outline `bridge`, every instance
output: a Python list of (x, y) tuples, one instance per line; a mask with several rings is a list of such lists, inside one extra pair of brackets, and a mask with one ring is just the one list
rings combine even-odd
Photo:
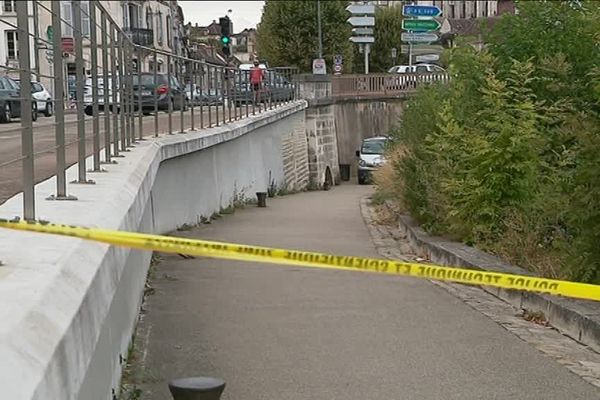
[[(591, 399), (598, 391), (558, 364), (542, 349), (560, 335), (555, 331), (536, 332), (514, 315), (513, 309), (486, 292), (439, 287), (427, 282), (324, 273), (319, 271), (273, 270), (263, 266), (227, 266), (223, 262), (171, 257), (157, 267), (158, 259), (148, 252), (74, 239), (0, 230), (0, 379), (3, 399), (114, 399), (120, 392), (137, 323), (141, 325), (149, 365), (160, 370), (157, 381), (141, 383), (148, 399), (168, 397), (166, 381), (193, 369), (200, 352), (203, 371), (228, 374), (231, 396), (253, 398), (357, 397), (374, 399), (393, 398), (400, 392), (411, 398), (482, 398), (496, 392), (500, 398)], [(329, 192), (315, 191), (341, 183), (341, 169), (355, 165), (354, 153), (363, 138), (387, 132), (398, 120), (405, 100), (423, 85), (448, 82), (447, 74), (304, 76), (291, 67), (266, 70), (264, 88), (257, 96), (249, 90), (247, 72), (180, 56), (137, 44), (100, 5), (90, 11), (101, 24), (89, 45), (99, 50), (90, 81), (79, 70), (74, 112), (68, 110), (62, 68), (55, 68), (53, 76), (32, 75), (28, 58), (5, 72), (21, 78), (20, 121), (0, 125), (0, 218), (35, 219), (80, 226), (208, 238), (374, 257), (386, 254), (409, 260), (420, 259), (406, 237), (397, 243), (403, 251), (391, 250), (392, 237), (383, 237), (380, 229), (362, 222), (374, 220), (364, 200), (371, 188), (342, 185)], [(145, 100), (138, 87), (142, 73), (157, 79), (159, 72), (139, 70), (129, 60), (134, 54), (168, 58), (167, 83), (174, 77), (191, 88), (168, 87), (176, 94), (163, 104), (154, 88)], [(54, 90), (54, 116), (32, 121), (36, 108), (30, 96), (30, 80), (45, 80)], [(256, 192), (285, 194), (310, 191), (299, 195), (268, 200), (270, 205), (263, 214), (248, 210), (221, 222), (213, 220), (256, 201)], [(151, 267), (162, 272), (156, 282), (162, 296), (147, 300), (152, 306), (145, 322), (139, 319)], [(598, 342), (587, 318), (576, 326), (571, 314), (565, 314), (581, 342), (593, 347)], [(569, 364), (572, 372), (583, 365), (596, 372), (585, 375), (587, 381), (596, 379), (598, 358), (590, 355), (587, 364)], [(191, 305), (190, 325), (181, 329), (181, 312)], [(584, 351), (570, 343), (562, 343), (564, 353), (577, 355)], [(483, 382), (478, 390), (466, 392), (474, 376)], [(52, 44), (61, 45), (59, 18)], [(244, 349), (244, 342), (259, 337), (256, 348)], [(20, 54), (30, 54), (27, 41), (21, 41)], [(89, 85), (90, 102), (81, 95)], [(530, 364), (525, 380), (519, 370)], [(22, 17), (27, 10), (19, 4), (17, 13)], [(149, 325), (162, 332), (151, 335)], [(288, 373), (297, 365), (298, 377)], [(264, 309), (276, 309), (265, 318)], [(265, 330), (266, 323), (280, 331)], [(519, 295), (519, 305), (529, 301)], [(18, 25), (26, 36), (28, 27)]]

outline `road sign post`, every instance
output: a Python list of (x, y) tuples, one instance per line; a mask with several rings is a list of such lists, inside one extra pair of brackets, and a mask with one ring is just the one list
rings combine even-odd
[(407, 17), (415, 17), (412, 19), (404, 19), (402, 22), (402, 29), (409, 32), (401, 33), (401, 40), (408, 43), (409, 51), (409, 66), (412, 66), (412, 61), (413, 45), (416, 43), (428, 43), (436, 41), (439, 37), (433, 31), (439, 30), (441, 25), (438, 21), (432, 18), (441, 16), (442, 12), (440, 8), (436, 6), (410, 5), (403, 5), (403, 15)]
[(374, 30), (373, 28), (375, 24), (375, 4), (352, 4), (346, 7), (346, 9), (352, 16), (346, 21), (354, 27), (352, 30), (353, 36), (349, 38), (351, 42), (356, 43), (363, 49), (365, 60), (365, 74), (369, 74), (369, 62), (370, 44), (374, 43)]

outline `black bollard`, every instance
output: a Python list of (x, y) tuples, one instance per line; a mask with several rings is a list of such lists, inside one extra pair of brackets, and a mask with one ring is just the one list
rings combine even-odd
[(188, 378), (175, 379), (168, 384), (169, 388), (174, 400), (219, 400), (225, 387), (225, 381), (217, 378), (203, 377), (192, 377)]
[(267, 192), (257, 192), (256, 195), (257, 195), (258, 203), (258, 207), (266, 207)]

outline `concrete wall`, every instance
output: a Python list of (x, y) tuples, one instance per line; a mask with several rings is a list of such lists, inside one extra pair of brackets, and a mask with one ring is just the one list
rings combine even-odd
[[(341, 101), (336, 102), (334, 109), (336, 125), (336, 130), (339, 154), (339, 164), (349, 164), (354, 167), (357, 162), (355, 153), (360, 147), (361, 141), (365, 138), (388, 134), (390, 129), (398, 124), (399, 118), (403, 110), (405, 100), (397, 99), (387, 99), (383, 101), (363, 100)], [(351, 168), (352, 173), (356, 174), (356, 168)]]
[(330, 168), (336, 181), (339, 176), (340, 164), (350, 164), (351, 175), (356, 176), (357, 159), (355, 154), (364, 138), (388, 134), (390, 129), (396, 125), (403, 110), (405, 99), (391, 97), (383, 99), (361, 99), (357, 97), (342, 98), (334, 95), (332, 91), (331, 76), (304, 75), (297, 78), (301, 98), (308, 101), (309, 106), (306, 112), (306, 128), (309, 144), (309, 163), (311, 180), (318, 186), (322, 186), (326, 169)]
[[(0, 230), (0, 289), (0, 377), (1, 397), (12, 400), (33, 399), (72, 399), (109, 400), (118, 388), (139, 308), (151, 254), (77, 239)], [(165, 233), (185, 223), (194, 223), (243, 197), (254, 197), (254, 192), (267, 190), (268, 173), (283, 185), (301, 188), (308, 182), (308, 169), (297, 161), (308, 158), (298, 147), (303, 134), (305, 101), (294, 103), (232, 124), (183, 135), (173, 135), (141, 142), (115, 165), (105, 165), (106, 173), (91, 174), (96, 185), (69, 185), (69, 192), (80, 199), (73, 202), (53, 202), (43, 200), (54, 191), (55, 178), (36, 185), (38, 218), (53, 222), (133, 231)], [(19, 194), (0, 206), (0, 219), (22, 214), (22, 198)], [(76, 178), (77, 169), (70, 168), (67, 175), (68, 182)]]

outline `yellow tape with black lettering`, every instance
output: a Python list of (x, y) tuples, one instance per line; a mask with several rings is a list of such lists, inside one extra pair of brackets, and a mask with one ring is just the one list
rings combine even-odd
[(519, 290), (539, 292), (575, 298), (600, 301), (600, 286), (596, 285), (526, 276), (424, 264), (410, 263), (390, 260), (334, 255), (320, 253), (281, 249), (165, 236), (54, 224), (42, 222), (10, 221), (0, 219), (0, 228), (44, 233), (67, 236), (137, 249), (237, 260), (321, 268), (366, 271), (475, 285), (480, 285)]

